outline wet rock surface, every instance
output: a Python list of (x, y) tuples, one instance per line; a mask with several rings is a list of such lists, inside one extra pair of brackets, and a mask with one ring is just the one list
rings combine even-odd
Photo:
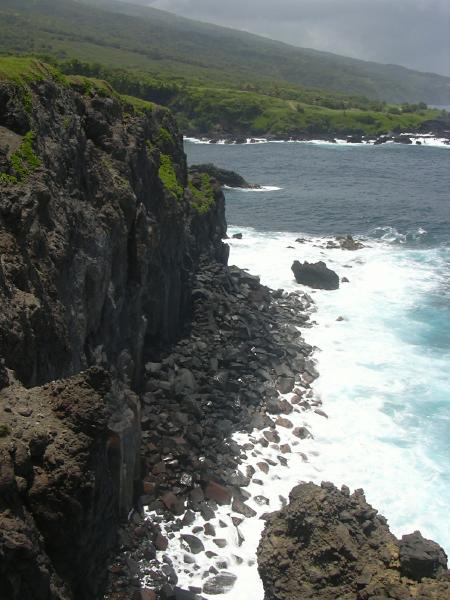
[(258, 569), (264, 585), (266, 600), (301, 600), (310, 598), (317, 600), (356, 600), (383, 599), (407, 600), (415, 598), (436, 600), (450, 597), (450, 573), (447, 569), (447, 558), (443, 550), (435, 543), (424, 539), (418, 531), (399, 540), (389, 530), (386, 520), (366, 502), (362, 489), (350, 494), (348, 488), (337, 489), (332, 483), (324, 483), (320, 486), (305, 482), (294, 488), (290, 495), (290, 502), (285, 508), (269, 517), (258, 549)]
[(326, 266), (326, 265), (323, 261), (319, 261), (316, 263), (308, 263), (306, 260), (303, 264), (296, 260), (295, 260), (291, 267), (297, 282), (315, 289), (334, 290), (339, 288), (339, 278), (337, 274)]
[[(240, 466), (249, 453), (256, 453), (257, 438), (241, 447), (230, 438), (237, 430), (249, 434), (256, 429), (264, 430), (261, 440), (265, 440), (275, 423), (269, 413), (288, 414), (294, 410), (291, 404), (278, 395), (279, 377), (291, 378), (287, 390), (300, 383), (307, 366), (313, 372), (310, 382), (317, 376), (309, 357), (314, 349), (305, 342), (296, 326), (307, 326), (312, 302), (308, 295), (273, 292), (260, 284), (257, 278), (236, 267), (227, 267), (209, 262), (202, 263), (193, 286), (194, 310), (190, 333), (165, 352), (149, 357), (146, 367), (146, 379), (142, 413), (142, 460), (145, 485), (139, 500), (139, 508), (123, 531), (124, 544), (110, 562), (121, 567), (111, 570), (107, 598), (113, 600), (131, 597), (143, 583), (160, 594), (164, 585), (172, 585), (163, 569), (164, 560), (171, 557), (164, 544), (158, 546), (163, 553), (148, 561), (148, 546), (161, 537), (169, 541), (172, 554), (184, 551), (183, 566), (176, 569), (179, 577), (185, 572), (204, 574), (201, 593), (220, 594), (219, 589), (235, 585), (229, 563), (219, 557), (229, 543), (223, 534), (234, 528), (238, 547), (244, 541), (239, 528), (244, 519), (255, 517), (256, 511), (250, 506), (251, 496), (246, 489), (256, 473), (257, 468)], [(124, 558), (130, 555), (139, 567), (139, 574), (132, 574)], [(213, 549), (204, 552), (194, 537), (210, 541)], [(224, 523), (215, 517), (218, 508), (223, 508), (230, 517)], [(268, 500), (261, 493), (254, 498), (255, 505), (267, 507)], [(261, 462), (260, 470), (267, 471), (279, 462)], [(177, 511), (181, 505), (184, 509), (183, 516)], [(232, 560), (237, 564), (243, 559), (238, 557)], [(136, 536), (136, 522), (141, 536)], [(271, 435), (278, 439), (275, 429)], [(169, 492), (172, 503), (167, 502)]]

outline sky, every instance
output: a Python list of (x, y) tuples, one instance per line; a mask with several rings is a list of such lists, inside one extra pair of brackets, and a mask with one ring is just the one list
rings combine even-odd
[(428, 71), (450, 76), (450, 0), (140, 0), (140, 4), (146, 4), (192, 18), (251, 32), (299, 46), (317, 49), (362, 59), (385, 63), (393, 63), (423, 71)]

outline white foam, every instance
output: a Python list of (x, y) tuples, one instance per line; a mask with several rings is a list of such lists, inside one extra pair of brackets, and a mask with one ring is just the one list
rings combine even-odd
[(224, 186), (224, 189), (232, 190), (237, 191), (249, 193), (279, 191), (283, 189), (283, 188), (275, 186), (261, 186), (258, 188), (241, 188), (226, 186)]
[[(416, 304), (421, 295), (432, 291), (436, 285), (435, 273), (440, 270), (439, 257), (434, 254), (419, 262), (391, 243), (399, 234), (393, 229), (382, 229), (379, 241), (374, 240), (356, 252), (326, 248), (326, 239), (303, 235), (304, 243), (293, 242), (298, 234), (266, 233), (240, 228), (244, 239), (230, 239), (231, 251), (230, 261), (261, 276), (262, 283), (288, 291), (301, 289), (293, 278), (290, 268), (293, 259), (313, 261), (321, 260), (351, 281), (332, 292), (306, 290), (316, 301), (315, 327), (301, 330), (307, 341), (318, 348), (315, 355), (320, 376), (314, 385), (315, 398), (322, 399), (327, 418), (312, 411), (302, 411), (297, 405), (288, 417), (294, 427), (308, 427), (315, 439), (299, 440), (292, 435), (292, 430), (277, 426), (281, 444), (290, 444), (292, 452), (283, 455), (289, 464), (272, 466), (267, 474), (258, 469), (257, 463), (265, 459), (278, 461), (280, 450), (256, 444), (239, 469), (245, 473), (246, 464), (255, 467), (256, 473), (247, 490), (252, 494), (247, 504), (257, 512), (256, 517), (245, 519), (239, 527), (244, 540), (240, 544), (238, 533), (231, 520), (231, 506), (221, 506), (211, 523), (216, 529), (216, 538), (226, 539), (227, 546), (220, 550), (207, 535), (197, 532), (206, 549), (217, 553), (227, 564), (226, 570), (237, 576), (237, 581), (229, 592), (220, 596), (229, 600), (248, 598), (263, 600), (264, 592), (257, 570), (256, 553), (264, 523), (260, 518), (263, 513), (278, 510), (282, 505), (280, 496), (287, 498), (291, 489), (301, 481), (332, 481), (339, 486), (346, 483), (351, 489), (364, 487), (368, 501), (387, 517), (394, 533), (399, 536), (418, 529), (450, 550), (450, 527), (448, 521), (448, 490), (445, 483), (445, 468), (449, 457), (433, 457), (427, 450), (427, 424), (411, 425), (414, 416), (408, 402), (412, 392), (423, 390), (423, 401), (427, 402), (426, 391), (438, 376), (443, 390), (450, 389), (448, 370), (450, 355), (437, 357), (424, 356), (421, 349), (400, 338), (392, 324)], [(202, 553), (193, 557), (200, 568), (197, 572), (186, 565), (180, 535), (176, 534), (169, 542), (168, 551), (159, 553), (160, 560), (166, 553), (173, 561), (181, 587), (203, 586), (203, 573), (216, 563)], [(259, 440), (262, 433), (255, 431), (250, 435), (237, 432), (232, 438), (241, 445)], [(206, 525), (204, 519), (198, 515), (194, 524), (179, 533), (192, 533), (193, 527)], [(259, 494), (268, 499), (268, 505), (260, 505), (254, 500)], [(404, 403), (393, 402), (389, 411), (390, 399), (404, 398)], [(258, 485), (254, 479), (261, 479), (264, 485)], [(210, 600), (217, 596), (202, 594)], [(228, 525), (221, 528), (220, 519)], [(427, 234), (423, 229), (417, 235)], [(239, 565), (236, 556), (243, 560)]]
[[(425, 404), (428, 396), (439, 393), (448, 394), (450, 383), (448, 367), (450, 355), (424, 356), (422, 347), (410, 342), (399, 324), (409, 310), (415, 309), (425, 295), (439, 284), (438, 272), (445, 272), (444, 258), (441, 265), (434, 250), (424, 251), (421, 263), (414, 258), (418, 251), (397, 249), (386, 241), (396, 238), (393, 229), (390, 236), (356, 252), (324, 248), (323, 239), (306, 236), (306, 244), (293, 244), (296, 235), (258, 233), (240, 228), (243, 240), (231, 240), (231, 261), (261, 276), (264, 284), (288, 290), (299, 289), (289, 271), (293, 258), (311, 261), (324, 260), (329, 267), (351, 280), (333, 292), (316, 291), (311, 294), (317, 304), (316, 326), (307, 331), (307, 341), (322, 349), (317, 354), (320, 377), (315, 386), (330, 417), (329, 421), (319, 421), (314, 431), (320, 453), (315, 463), (323, 478), (352, 487), (363, 487), (369, 500), (389, 519), (394, 532), (398, 535), (417, 529), (450, 550), (450, 526), (448, 512), (448, 484), (445, 480), (443, 456), (430, 456), (426, 422), (412, 425), (408, 397), (420, 393)], [(400, 409), (398, 400), (404, 396), (404, 406)], [(405, 326), (416, 328), (420, 325), (405, 322)], [(286, 245), (295, 245), (295, 250), (286, 249)], [(346, 320), (336, 322), (341, 315)], [(416, 235), (425, 235), (424, 229)]]
[[(346, 146), (350, 147), (368, 145), (374, 145), (374, 140), (364, 140), (361, 142), (349, 142), (347, 139), (337, 138), (333, 141), (324, 139), (300, 140), (288, 139), (290, 140), (269, 140), (265, 138), (247, 138), (246, 142), (241, 144), (237, 144), (228, 140), (224, 139), (212, 141), (207, 138), (199, 138), (186, 136), (183, 141), (195, 144), (207, 144), (228, 145), (233, 146), (238, 145), (273, 144), (305, 144), (325, 146)], [(431, 134), (425, 134), (421, 135), (413, 134), (398, 134), (410, 136), (412, 140), (413, 144), (405, 144), (389, 140), (380, 145), (393, 144), (407, 147), (416, 146), (420, 146), (444, 148), (450, 148), (449, 139), (437, 137)]]

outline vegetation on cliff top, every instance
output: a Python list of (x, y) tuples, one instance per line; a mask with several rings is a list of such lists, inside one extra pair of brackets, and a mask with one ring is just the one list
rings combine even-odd
[(65, 79), (60, 70), (33, 57), (11, 56), (4, 56), (0, 58), (0, 81), (11, 81), (21, 86), (24, 86), (37, 81), (42, 81), (48, 79), (55, 79), (61, 82)]
[[(204, 134), (246, 136), (273, 135), (277, 136), (362, 134), (371, 135), (418, 129), (426, 121), (439, 119), (440, 113), (417, 101), (426, 98), (435, 83), (440, 92), (448, 93), (448, 80), (403, 69), (367, 63), (299, 49), (239, 32), (198, 23), (156, 10), (108, 0), (2, 0), (0, 11), (0, 53), (33, 53), (54, 62), (52, 67), (40, 67), (38, 61), (27, 58), (10, 58), (2, 76), (22, 82), (47, 76), (62, 77), (56, 67), (60, 68), (69, 82), (85, 81), (87, 92), (95, 88), (96, 93), (116, 94), (138, 114), (154, 108), (153, 103), (166, 105), (174, 112), (183, 133), (193, 135)], [(394, 106), (382, 99), (416, 100), (415, 104)]]
[(243, 32), (192, 21), (152, 8), (109, 0), (2, 0), (0, 10), (0, 52), (49, 55), (60, 60), (74, 58), (88, 62), (95, 60), (108, 66), (146, 72), (155, 77), (175, 82), (187, 81), (195, 85), (216, 85), (227, 88), (244, 89), (248, 85), (269, 88), (275, 84), (282, 87), (327, 89), (333, 93), (340, 92), (394, 102), (428, 102), (436, 104), (448, 104), (448, 77), (418, 72), (393, 65), (382, 65), (292, 46)]
[(60, 63), (60, 68), (67, 74), (78, 72), (90, 77), (106, 80), (120, 93), (136, 95), (148, 101), (165, 104), (175, 113), (181, 130), (186, 134), (212, 133), (256, 136), (268, 134), (284, 136), (314, 133), (332, 135), (357, 133), (366, 134), (380, 134), (396, 131), (415, 130), (427, 121), (439, 118), (442, 112), (427, 107), (424, 103), (395, 105), (360, 97), (335, 94), (318, 90), (297, 89), (291, 86), (281, 87), (249, 86), (244, 90), (222, 87), (196, 85), (186, 81), (177, 83), (155, 78), (142, 72), (111, 69), (99, 64), (71, 60)]

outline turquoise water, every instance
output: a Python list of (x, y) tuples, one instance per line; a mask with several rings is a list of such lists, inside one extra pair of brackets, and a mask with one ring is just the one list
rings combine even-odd
[[(237, 170), (250, 181), (283, 189), (261, 192), (227, 191), (227, 214), (231, 232), (243, 231), (243, 241), (231, 240), (231, 261), (261, 275), (263, 282), (277, 288), (298, 289), (290, 271), (291, 260), (322, 260), (351, 281), (336, 292), (312, 293), (318, 309), (314, 316), (317, 325), (307, 332), (308, 340), (318, 347), (317, 357), (320, 374), (316, 389), (330, 418), (313, 424), (318, 448), (316, 462), (317, 478), (364, 488), (369, 501), (385, 514), (397, 536), (417, 528), (440, 543), (450, 552), (449, 500), (450, 496), (450, 263), (450, 150), (446, 148), (390, 146), (343, 146), (300, 144), (271, 144), (232, 146), (185, 144), (190, 163), (209, 162)], [(357, 252), (325, 249), (324, 239), (343, 232), (359, 236), (367, 247)], [(306, 243), (294, 242), (301, 235)]]

